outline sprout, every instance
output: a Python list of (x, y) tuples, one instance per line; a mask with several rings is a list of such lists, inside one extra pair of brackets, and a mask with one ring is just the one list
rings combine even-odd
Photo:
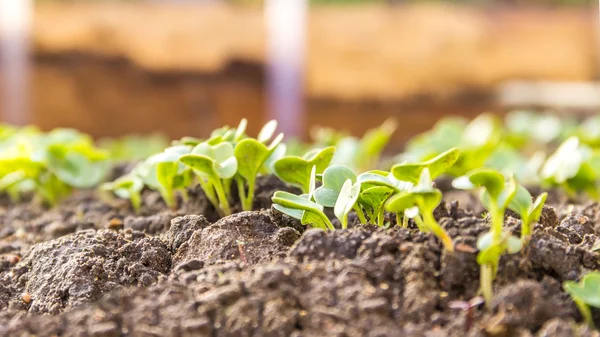
[(141, 207), (142, 198), (141, 200), (141, 191), (143, 190), (144, 184), (143, 180), (138, 176), (132, 172), (117, 179), (113, 182), (105, 183), (101, 185), (101, 189), (107, 191), (111, 191), (120, 198), (125, 199), (129, 199), (135, 212), (138, 213)]
[(442, 242), (446, 250), (451, 252), (455, 249), (451, 238), (435, 219), (432, 213), (442, 200), (442, 192), (433, 187), (430, 173), (428, 168), (423, 168), (421, 172), (418, 184), (409, 190), (398, 193), (393, 196), (386, 202), (385, 207), (388, 211), (399, 213), (409, 210), (414, 212), (414, 207), (418, 207), (419, 215), (415, 215), (415, 220), (421, 229), (427, 232), (433, 232)]
[[(235, 147), (234, 153), (237, 163), (237, 172), (236, 181), (238, 185), (238, 190), (243, 210), (252, 210), (252, 206), (254, 195), (256, 178), (263, 168), (268, 159), (274, 154), (280, 143), (283, 138), (283, 134), (279, 134), (268, 147), (264, 143), (270, 140), (275, 130), (277, 124), (274, 120), (265, 125), (259, 134), (257, 139), (247, 138), (239, 141)], [(249, 190), (246, 192), (244, 185), (244, 180)]]
[(141, 174), (144, 178), (144, 183), (154, 189), (158, 190), (166, 204), (169, 208), (173, 209), (177, 208), (175, 196), (175, 192), (180, 191), (186, 197), (185, 189), (191, 181), (191, 179), (188, 168), (179, 162), (180, 157), (189, 153), (191, 149), (189, 146), (181, 145), (175, 145), (167, 148), (161, 153), (149, 157), (141, 168)]
[(335, 147), (328, 147), (321, 150), (317, 149), (309, 152), (302, 157), (292, 156), (283, 157), (274, 163), (274, 169), (277, 176), (282, 180), (295, 186), (299, 186), (304, 193), (308, 193), (310, 176), (313, 165), (316, 169), (316, 174), (321, 174), (327, 167), (331, 161), (335, 152)]
[(514, 197), (509, 204), (508, 208), (519, 214), (522, 222), (521, 237), (522, 242), (525, 243), (531, 234), (531, 224), (535, 222), (539, 221), (540, 216), (548, 194), (545, 192), (541, 194), (532, 202), (532, 196), (526, 188), (519, 184), (518, 183)]
[(213, 146), (206, 142), (199, 144), (192, 149), (191, 153), (181, 156), (179, 160), (184, 164), (191, 168), (198, 175), (200, 184), (208, 198), (222, 216), (231, 215), (231, 209), (229, 203), (230, 188), (231, 180), (237, 172), (238, 164), (236, 157), (234, 155), (234, 149), (230, 142), (223, 142)]
[(332, 165), (323, 172), (322, 180), (323, 184), (315, 190), (314, 197), (315, 201), (321, 205), (327, 207), (335, 207), (334, 212), (341, 222), (343, 228), (347, 228), (347, 216), (352, 208), (356, 211), (362, 223), (366, 223), (367, 221), (362, 211), (360, 206), (356, 204), (360, 192), (361, 184), (357, 182), (357, 178), (352, 170), (342, 165)]
[(600, 168), (598, 166), (600, 156), (585, 145), (581, 145), (577, 137), (570, 137), (558, 147), (558, 148), (546, 161), (540, 173), (542, 180), (549, 184), (557, 186), (561, 186), (569, 193), (573, 194), (579, 191), (584, 191), (591, 196), (596, 198), (598, 197), (597, 186), (597, 176)]
[(489, 169), (480, 169), (472, 172), (465, 176), (457, 178), (453, 182), (453, 187), (461, 189), (468, 189), (481, 188), (481, 193), (480, 198), (483, 205), (487, 208), (490, 213), (492, 222), (491, 227), (491, 231), (479, 238), (477, 245), (479, 252), (477, 260), (481, 267), (480, 274), (480, 279), (482, 295), (486, 300), (486, 304), (489, 308), (492, 297), (492, 283), (495, 276), (500, 258), (505, 253), (515, 253), (521, 250), (522, 245), (522, 241), (515, 237), (504, 231), (504, 217), (506, 208), (508, 208), (516, 193), (516, 183), (513, 177), (507, 179), (499, 172)]
[(460, 150), (453, 148), (431, 159), (421, 163), (405, 163), (396, 165), (392, 167), (391, 171), (396, 179), (413, 183), (417, 183), (420, 179), (422, 171), (427, 169), (432, 180), (447, 171), (453, 166), (460, 156)]
[(355, 208), (356, 203), (361, 193), (361, 184), (356, 182), (354, 184), (351, 179), (347, 179), (340, 190), (337, 200), (334, 207), (334, 213), (338, 219), (340, 219), (343, 229), (346, 229), (348, 224), (348, 214), (351, 210)]
[(591, 311), (589, 306), (600, 308), (600, 272), (590, 272), (583, 277), (579, 283), (572, 281), (565, 281), (563, 285), (566, 292), (569, 293), (575, 303), (580, 311), (586, 323), (592, 327), (595, 327)]
[(285, 191), (279, 191), (275, 192), (272, 198), (274, 208), (287, 215), (300, 220), (303, 225), (310, 225), (316, 228), (320, 228), (325, 230), (329, 229), (331, 230), (335, 229), (327, 216), (323, 212), (323, 206), (312, 201), (315, 192), (316, 166), (313, 166), (310, 173), (308, 194), (304, 194), (299, 196)]

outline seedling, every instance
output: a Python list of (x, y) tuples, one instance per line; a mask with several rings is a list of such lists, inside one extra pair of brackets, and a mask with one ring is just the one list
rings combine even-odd
[(298, 196), (289, 192), (281, 191), (275, 192), (272, 198), (274, 208), (287, 215), (300, 220), (303, 225), (310, 225), (316, 228), (320, 228), (325, 230), (329, 229), (331, 230), (335, 229), (327, 216), (323, 212), (324, 207), (312, 201), (315, 191), (316, 166), (312, 167), (309, 180), (309, 193)]
[(574, 194), (579, 191), (584, 191), (594, 198), (598, 198), (597, 183), (598, 167), (596, 167), (598, 162), (598, 155), (594, 154), (588, 146), (581, 145), (577, 137), (570, 137), (558, 147), (554, 154), (549, 157), (542, 168), (540, 175), (543, 181), (552, 185), (561, 186), (570, 194)]
[(516, 183), (513, 177), (507, 179), (499, 172), (489, 169), (480, 169), (472, 172), (467, 175), (454, 180), (453, 187), (461, 189), (470, 189), (481, 188), (480, 198), (483, 204), (488, 210), (490, 214), (492, 223), (490, 231), (478, 239), (477, 246), (480, 251), (476, 260), (481, 267), (480, 272), (481, 293), (486, 300), (486, 305), (490, 307), (493, 294), (492, 287), (492, 283), (495, 276), (500, 258), (505, 253), (515, 253), (521, 250), (522, 245), (522, 241), (515, 237), (504, 231), (504, 219), (505, 211), (513, 199), (516, 193)]
[(121, 177), (120, 177), (113, 182), (105, 183), (101, 185), (101, 189), (107, 191), (111, 191), (120, 198), (125, 199), (129, 199), (131, 203), (132, 207), (137, 214), (141, 207), (141, 201), (142, 203), (141, 195), (144, 185), (143, 179), (142, 179), (134, 173), (130, 173)]
[(455, 249), (451, 238), (433, 216), (433, 212), (440, 203), (442, 199), (442, 192), (433, 187), (430, 173), (428, 168), (423, 168), (419, 180), (416, 186), (407, 191), (404, 191), (396, 194), (387, 200), (385, 207), (388, 211), (399, 213), (417, 207), (420, 215), (415, 215), (415, 220), (421, 229), (427, 232), (433, 232), (442, 242), (446, 250), (451, 252)]
[[(342, 165), (332, 165), (323, 171), (322, 182), (324, 184), (315, 190), (314, 197), (315, 201), (321, 205), (327, 207), (338, 207), (339, 215), (334, 209), (334, 212), (341, 221), (344, 228), (347, 226), (347, 216), (351, 208), (355, 210), (360, 219), (361, 223), (366, 223), (366, 219), (362, 211), (360, 206), (355, 203), (358, 199), (357, 189), (360, 194), (360, 188), (361, 184), (357, 182), (357, 177), (352, 170)], [(346, 189), (342, 188), (347, 185)]]
[(405, 163), (396, 165), (392, 167), (391, 171), (395, 178), (401, 181), (407, 181), (416, 184), (419, 180), (424, 169), (428, 169), (431, 180), (446, 172), (453, 166), (460, 156), (460, 150), (453, 148), (431, 159), (421, 163)]
[(176, 208), (175, 192), (179, 191), (186, 199), (187, 195), (185, 189), (191, 182), (190, 170), (179, 162), (180, 157), (189, 153), (192, 147), (181, 145), (176, 145), (166, 149), (161, 153), (152, 156), (147, 159), (142, 169), (146, 171), (142, 173), (145, 184), (159, 191), (167, 206), (172, 209)]
[(523, 243), (526, 243), (531, 233), (531, 224), (539, 221), (540, 216), (548, 194), (545, 192), (541, 194), (533, 201), (530, 192), (523, 186), (517, 183), (516, 191), (514, 197), (509, 204), (508, 208), (519, 214), (522, 222), (521, 235), (521, 239)]
[(216, 145), (211, 145), (207, 142), (199, 144), (193, 148), (190, 154), (183, 155), (179, 159), (182, 163), (193, 169), (199, 178), (199, 182), (207, 197), (222, 216), (231, 215), (231, 210), (229, 203), (230, 188), (231, 180), (237, 172), (238, 164), (236, 157), (234, 155), (234, 149), (230, 142), (222, 142)]
[(302, 157), (292, 156), (287, 156), (277, 160), (274, 164), (274, 171), (279, 178), (284, 181), (300, 188), (304, 193), (308, 193), (309, 189), (310, 174), (313, 166), (316, 168), (316, 174), (322, 174), (331, 161), (335, 152), (335, 147), (327, 147), (321, 150), (317, 149), (309, 152)]
[(582, 277), (581, 282), (565, 281), (563, 285), (566, 292), (569, 293), (580, 311), (586, 323), (592, 327), (595, 327), (590, 307), (600, 308), (600, 272), (591, 272)]

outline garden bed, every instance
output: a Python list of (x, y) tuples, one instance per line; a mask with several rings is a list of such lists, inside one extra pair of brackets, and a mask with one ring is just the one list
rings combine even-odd
[[(585, 271), (598, 268), (599, 255), (591, 249), (597, 239), (600, 206), (592, 203), (572, 206), (550, 199), (528, 245), (520, 254), (504, 256), (501, 260), (491, 312), (479, 305), (471, 310), (453, 309), (457, 301), (466, 301), (476, 296), (479, 284), (476, 238), (488, 229), (487, 221), (469, 211), (481, 206), (447, 201), (436, 209), (435, 216), (455, 241), (456, 251), (448, 254), (432, 235), (421, 233), (414, 226), (387, 230), (371, 226), (361, 226), (329, 232), (313, 229), (306, 230), (296, 221), (269, 208), (270, 194), (280, 189), (295, 190), (268, 175), (259, 182), (255, 204), (257, 211), (238, 213), (219, 220), (200, 189), (190, 190), (190, 200), (175, 211), (167, 209), (156, 192), (146, 191), (140, 215), (133, 214), (125, 202), (107, 203), (86, 192), (77, 193), (50, 211), (25, 202), (15, 206), (3, 202), (0, 250), (0, 334), (6, 336), (184, 336), (202, 335), (223, 336), (508, 336), (597, 336), (588, 326), (575, 323), (581, 319), (576, 307), (561, 287), (562, 280), (579, 278)], [(507, 226), (518, 233), (519, 221), (515, 214), (506, 217)], [(473, 200), (466, 192), (454, 192), (450, 199)]]

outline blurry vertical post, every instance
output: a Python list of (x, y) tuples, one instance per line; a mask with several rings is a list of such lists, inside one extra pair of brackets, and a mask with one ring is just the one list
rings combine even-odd
[(307, 0), (265, 0), (265, 9), (267, 49), (267, 98), (269, 119), (277, 119), (281, 130), (288, 136), (295, 137), (300, 136), (303, 130), (304, 112), (304, 79), (306, 32)]
[(2, 121), (14, 124), (24, 124), (28, 122), (29, 63), (29, 43), (32, 13), (32, 0), (0, 0), (0, 54), (1, 98), (3, 114)]

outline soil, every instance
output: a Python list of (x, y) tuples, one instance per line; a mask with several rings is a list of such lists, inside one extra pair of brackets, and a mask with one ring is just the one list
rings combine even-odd
[[(0, 336), (458, 336), (600, 336), (584, 324), (576, 307), (562, 288), (562, 281), (577, 279), (587, 271), (600, 268), (600, 254), (592, 249), (600, 234), (600, 205), (596, 203), (571, 204), (557, 203), (545, 207), (529, 243), (522, 252), (502, 257), (494, 287), (494, 298), (489, 311), (481, 304), (469, 309), (455, 309), (457, 301), (468, 301), (477, 296), (479, 281), (476, 239), (489, 228), (489, 219), (483, 217), (476, 201), (465, 192), (452, 192), (456, 201), (445, 200), (434, 215), (455, 241), (456, 251), (448, 254), (434, 236), (418, 231), (414, 225), (385, 229), (369, 225), (328, 232), (304, 228), (298, 222), (270, 208), (270, 195), (277, 189), (295, 190), (271, 176), (260, 178), (254, 212), (240, 212), (220, 220), (199, 189), (190, 190), (190, 199), (174, 211), (166, 208), (156, 192), (144, 191), (144, 206), (139, 215), (133, 214), (127, 202), (106, 200), (89, 191), (79, 192), (55, 208), (46, 209), (26, 201), (15, 205), (2, 201), (0, 207)], [(521, 224), (516, 214), (507, 212), (506, 225), (518, 236)], [(600, 323), (600, 311), (594, 311), (596, 323)]]

